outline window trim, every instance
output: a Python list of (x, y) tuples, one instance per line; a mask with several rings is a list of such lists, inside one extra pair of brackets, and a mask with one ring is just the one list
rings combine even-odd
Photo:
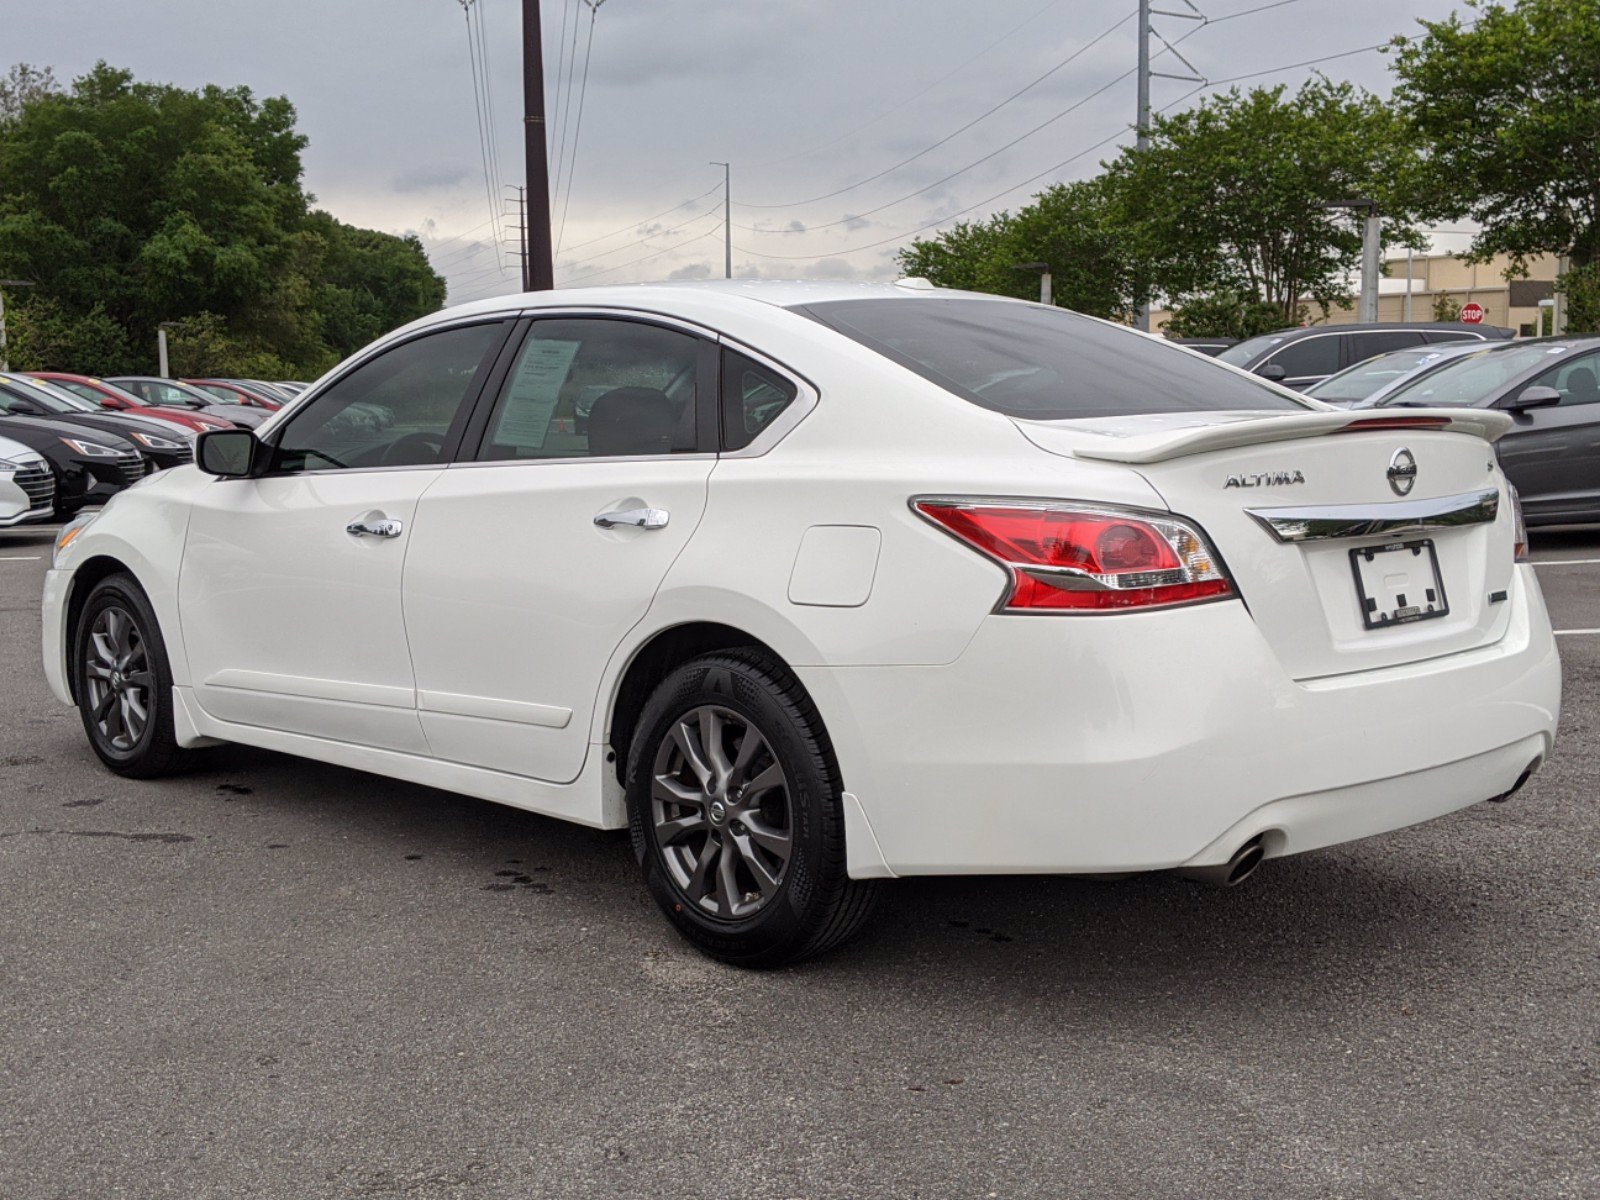
[(267, 449), (269, 464), (278, 451), (280, 440), (292, 421), (324, 394), (357, 371), (384, 354), (436, 334), (479, 325), (502, 324), (501, 342), (485, 354), (447, 431), (441, 451), (441, 461), (435, 463), (316, 468), (298, 471), (265, 469), (252, 473), (252, 478), (281, 478), (415, 470), (438, 470), (452, 465), (460, 451), (463, 437), (478, 408), (485, 385), (498, 366), (508, 338), (518, 323), (514, 312), (499, 312), (440, 322), (412, 332), (409, 336), (392, 336), (373, 344), (344, 364), (340, 368), (272, 415), (269, 428), (257, 431), (258, 442)]

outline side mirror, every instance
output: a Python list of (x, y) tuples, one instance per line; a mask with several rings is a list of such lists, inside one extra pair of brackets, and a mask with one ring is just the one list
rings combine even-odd
[(1530, 409), (1547, 407), (1559, 404), (1562, 398), (1561, 394), (1556, 388), (1545, 386), (1531, 386), (1504, 401), (1504, 407), (1514, 412), (1520, 412)]
[(1282, 382), (1287, 376), (1286, 369), (1279, 363), (1269, 363), (1257, 369), (1254, 373), (1271, 382)]
[(250, 429), (209, 430), (200, 434), (196, 443), (196, 463), (203, 472), (223, 478), (243, 478), (252, 475), (261, 443)]

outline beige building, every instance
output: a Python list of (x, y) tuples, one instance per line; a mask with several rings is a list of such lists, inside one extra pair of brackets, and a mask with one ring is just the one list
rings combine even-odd
[[(1539, 300), (1552, 298), (1557, 269), (1554, 257), (1544, 257), (1528, 262), (1528, 278), (1507, 280), (1504, 275), (1510, 259), (1502, 255), (1485, 264), (1467, 263), (1453, 253), (1414, 254), (1409, 261), (1410, 304), (1407, 308), (1408, 260), (1404, 254), (1387, 259), (1388, 274), (1380, 280), (1379, 321), (1432, 321), (1436, 299), (1444, 294), (1458, 307), (1477, 302), (1484, 310), (1484, 324), (1510, 327), (1520, 336), (1535, 336), (1540, 315)], [(1309, 324), (1348, 324), (1357, 321), (1356, 297), (1352, 295), (1349, 309), (1333, 307), (1324, 323), (1319, 309), (1310, 304)], [(1160, 331), (1171, 313), (1166, 310), (1152, 310), (1151, 329)], [(1544, 333), (1549, 333), (1550, 317), (1546, 308)]]

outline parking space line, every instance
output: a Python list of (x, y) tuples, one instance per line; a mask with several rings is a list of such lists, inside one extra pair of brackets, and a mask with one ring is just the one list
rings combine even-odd
[(43, 556), (36, 555), (34, 556), (0, 556), (0, 561), (39, 561)]
[(1595, 635), (1600, 634), (1600, 628), (1594, 628), (1590, 629), (1557, 630), (1553, 631), (1556, 636), (1577, 635)]
[(1536, 567), (1555, 566), (1588, 565), (1600, 564), (1600, 558), (1592, 558), (1590, 559), (1562, 560), (1535, 560), (1532, 565)]

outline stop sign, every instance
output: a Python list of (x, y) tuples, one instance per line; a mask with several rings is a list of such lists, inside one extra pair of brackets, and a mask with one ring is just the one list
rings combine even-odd
[(1485, 314), (1484, 308), (1475, 301), (1464, 305), (1460, 312), (1460, 320), (1466, 323), (1477, 324), (1483, 321)]

